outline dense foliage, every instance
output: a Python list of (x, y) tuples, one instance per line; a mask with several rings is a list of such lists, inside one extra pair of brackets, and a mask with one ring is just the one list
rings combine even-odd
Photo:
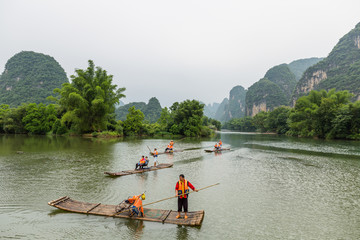
[(253, 118), (248, 116), (240, 118), (234, 118), (224, 124), (223, 127), (225, 129), (234, 130), (244, 132), (252, 132), (256, 131), (256, 128), (253, 122)]
[(348, 91), (343, 91), (335, 92), (335, 88), (327, 92), (325, 90), (317, 91), (311, 91), (309, 95), (299, 98), (295, 106), (291, 111), (288, 122), (290, 129), (288, 132), (289, 135), (310, 137), (329, 138), (341, 138), (360, 139), (360, 102), (350, 103), (350, 100), (352, 96)]
[(19, 133), (40, 134), (44, 134), (52, 130), (54, 124), (57, 119), (57, 110), (54, 104), (47, 105), (47, 106), (41, 103), (39, 104), (31, 103), (29, 104), (24, 104), (16, 108), (10, 108), (9, 105), (0, 105), (0, 133)]
[[(303, 76), (299, 81), (294, 91), (293, 100), (294, 101), (300, 97), (307, 94), (308, 89), (320, 90), (323, 89), (328, 90), (335, 88), (338, 90), (347, 90), (354, 94), (356, 97), (360, 96), (360, 87), (359, 83), (360, 79), (360, 22), (354, 29), (342, 37), (327, 57), (318, 63), (306, 70)], [(313, 78), (321, 71), (324, 78), (317, 82)]]
[(58, 62), (52, 57), (43, 54), (30, 51), (24, 51), (15, 55), (7, 61), (4, 72), (0, 77), (0, 104), (6, 104), (12, 107), (18, 106), (22, 103), (41, 103), (48, 104), (51, 102), (46, 99), (49, 95), (53, 95), (53, 89), (60, 87), (64, 83), (68, 82), (68, 80), (65, 72)]
[(352, 95), (347, 91), (336, 91), (333, 89), (328, 92), (324, 90), (318, 91), (311, 91), (309, 95), (299, 98), (294, 108), (282, 106), (270, 112), (261, 112), (252, 118), (248, 117), (237, 119), (233, 119), (224, 124), (223, 128), (232, 130), (245, 131), (275, 132), (279, 134), (285, 134), (293, 136), (326, 138), (330, 139), (334, 138), (349, 139), (360, 139), (360, 100), (354, 103), (350, 102)]
[(148, 104), (147, 104), (143, 102), (132, 102), (123, 106), (120, 107), (115, 110), (116, 118), (118, 120), (122, 120), (123, 122), (126, 118), (127, 113), (128, 115), (128, 110), (132, 107), (134, 107), (142, 111), (144, 115), (144, 119), (146, 120), (150, 123), (155, 123), (160, 117), (162, 108), (161, 107), (160, 103), (157, 98), (154, 97), (149, 100)]
[(203, 125), (203, 112), (204, 104), (202, 104), (198, 101), (194, 100), (186, 100), (180, 103), (176, 102), (171, 106), (169, 110), (162, 111), (161, 116), (159, 120), (161, 124), (161, 129), (170, 133), (188, 136), (205, 136), (209, 135), (209, 128)]
[(125, 121), (121, 123), (123, 127), (125, 135), (165, 135), (169, 134), (174, 135), (182, 135), (191, 137), (202, 136), (209, 136), (211, 133), (211, 129), (216, 130), (221, 130), (221, 123), (213, 119), (203, 116), (203, 109), (204, 105), (195, 100), (187, 100), (181, 103), (175, 102), (169, 109), (166, 107), (161, 110), (161, 115), (157, 122), (151, 124), (144, 120), (145, 116), (140, 109), (136, 109), (134, 106), (128, 109), (128, 113)]
[(71, 83), (64, 83), (61, 89), (55, 89), (54, 92), (60, 93), (59, 105), (64, 109), (65, 113), (61, 118), (62, 125), (65, 124), (68, 129), (72, 129), (73, 131), (82, 133), (107, 130), (107, 125), (114, 117), (115, 106), (124, 95), (122, 94), (125, 88), (115, 89), (118, 87), (112, 84), (112, 75), (108, 75), (106, 71), (99, 67), (95, 67), (93, 61), (89, 60), (89, 65), (86, 70), (78, 69), (75, 71), (75, 75), (71, 75)]

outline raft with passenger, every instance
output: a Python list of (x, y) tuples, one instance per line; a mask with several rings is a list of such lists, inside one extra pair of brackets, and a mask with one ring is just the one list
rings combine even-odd
[(209, 150), (203, 150), (206, 152), (220, 152), (230, 150), (230, 148), (223, 148), (219, 149), (215, 149)]
[(48, 202), (48, 205), (67, 211), (75, 213), (79, 213), (97, 215), (120, 218), (136, 219), (146, 221), (175, 224), (181, 225), (196, 226), (200, 226), (204, 217), (204, 210), (198, 211), (188, 212), (188, 219), (180, 218), (176, 218), (177, 214), (177, 211), (157, 209), (144, 208), (145, 217), (129, 216), (129, 212), (117, 212), (116, 209), (117, 205), (109, 205), (98, 203), (90, 203), (78, 201), (74, 200), (67, 196), (65, 196), (58, 199)]
[[(182, 152), (185, 150), (173, 150), (169, 151), (159, 152), (158, 155), (165, 154), (171, 154), (175, 152)], [(153, 152), (150, 152), (151, 155), (153, 155)]]
[(173, 164), (163, 163), (156, 166), (146, 167), (145, 167), (135, 170), (131, 170), (116, 172), (104, 172), (104, 174), (106, 174), (110, 176), (122, 176), (145, 172), (158, 170), (160, 169), (169, 168), (173, 166)]

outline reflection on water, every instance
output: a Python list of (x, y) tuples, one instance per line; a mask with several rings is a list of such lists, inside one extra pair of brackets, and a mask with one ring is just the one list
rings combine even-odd
[[(149, 155), (148, 147), (162, 150), (168, 143), (170, 139), (99, 139), (72, 137), (33, 136), (13, 135), (0, 135), (0, 238), (61, 239), (162, 239), (360, 239), (360, 143), (353, 141), (331, 141), (308, 139), (301, 139), (272, 135), (221, 133), (221, 138), (225, 147), (231, 147), (231, 151), (216, 153), (205, 153), (203, 149), (211, 149), (220, 136), (204, 139), (182, 139), (175, 141), (175, 148), (186, 150), (178, 153), (159, 155), (159, 163), (174, 163), (173, 168), (115, 178), (105, 176), (104, 171), (132, 170), (142, 155)], [(70, 213), (50, 207), (46, 203), (65, 195), (77, 200), (95, 203), (117, 204), (127, 197), (146, 191), (145, 204), (174, 195), (174, 189), (180, 173), (185, 174), (186, 178), (198, 188), (219, 182), (218, 186), (191, 195), (189, 199), (189, 210), (205, 210), (205, 218), (200, 228), (81, 214)], [(160, 209), (177, 209), (177, 199), (173, 199), (148, 206)]]

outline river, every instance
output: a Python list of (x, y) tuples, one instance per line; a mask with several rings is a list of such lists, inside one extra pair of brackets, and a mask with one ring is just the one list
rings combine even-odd
[[(219, 133), (215, 137), (206, 139), (185, 139), (175, 140), (175, 149), (192, 149), (170, 155), (159, 155), (159, 161), (165, 163), (174, 163), (174, 167), (151, 172), (114, 178), (105, 176), (103, 171), (116, 171), (133, 169), (135, 164), (141, 157), (149, 152), (147, 147), (164, 149), (170, 139), (113, 139), (109, 140), (73, 137), (28, 136), (16, 135), (0, 135), (0, 238), (25, 239), (239, 239), (360, 239), (360, 142), (350, 141), (332, 141), (292, 138), (283, 136), (236, 133)], [(95, 203), (116, 204), (131, 195), (138, 194), (146, 190), (146, 199), (143, 204), (175, 195), (174, 187), (181, 172), (197, 189), (219, 182), (217, 186), (192, 194), (189, 199), (189, 211), (204, 210), (205, 216), (201, 227), (192, 227), (82, 214), (70, 213), (48, 206), (47, 202), (66, 195), (76, 200)], [(203, 149), (211, 149), (215, 141), (221, 138), (225, 146), (233, 149), (221, 154), (205, 153)], [(177, 199), (173, 199), (155, 204), (151, 207), (177, 210)]]

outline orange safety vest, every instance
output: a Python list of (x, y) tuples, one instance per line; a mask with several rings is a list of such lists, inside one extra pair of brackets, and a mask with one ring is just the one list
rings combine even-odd
[(218, 147), (217, 142), (214, 147), (217, 148)]
[(133, 204), (133, 206), (137, 208), (143, 213), (142, 202), (141, 195), (137, 196), (133, 196), (133, 197), (127, 200), (130, 202), (128, 203)]
[(189, 190), (187, 181), (185, 178), (184, 183), (183, 182), (179, 180), (178, 185), (179, 183), (178, 195), (180, 196), (181, 194), (183, 198), (184, 196), (184, 195), (189, 193)]
[(222, 141), (220, 139), (219, 143), (220, 147), (222, 145)]
[(145, 164), (146, 162), (145, 158), (143, 158), (140, 160), (140, 164)]
[(153, 156), (154, 154), (154, 157), (158, 156), (158, 152), (159, 151), (155, 150)]
[(173, 140), (172, 142), (171, 140), (170, 145), (173, 146), (174, 144)]

